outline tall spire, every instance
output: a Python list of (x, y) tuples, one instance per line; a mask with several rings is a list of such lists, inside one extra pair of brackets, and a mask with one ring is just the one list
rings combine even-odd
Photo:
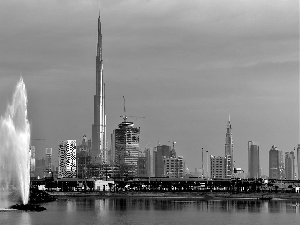
[(98, 4), (99, 10), (99, 19), (100, 17), (100, 8), (101, 10), (100, 4), (100, 0), (99, 0)]
[(230, 113), (229, 115), (227, 127), (225, 142), (225, 149), (226, 165), (226, 169), (225, 171), (226, 175), (224, 175), (228, 178), (230, 178), (233, 172), (233, 166), (234, 168), (233, 159), (233, 145), (232, 134), (232, 130), (230, 118)]
[(101, 28), (100, 11), (99, 9), (98, 26), (98, 39), (97, 43), (96, 66), (96, 93), (94, 96), (94, 123), (92, 127), (92, 149), (91, 153), (92, 159), (94, 163), (101, 163), (106, 161), (106, 139), (105, 141), (106, 133), (106, 127), (105, 104), (105, 91), (103, 75), (103, 69), (102, 46), (102, 35)]
[(232, 130), (231, 124), (230, 113), (229, 116), (227, 127), (227, 133), (231, 133), (231, 128)]

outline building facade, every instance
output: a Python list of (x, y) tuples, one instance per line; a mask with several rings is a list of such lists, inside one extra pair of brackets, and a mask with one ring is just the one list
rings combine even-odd
[(259, 147), (255, 142), (251, 141), (249, 141), (248, 144), (248, 177), (251, 178), (260, 178), (260, 164), (259, 151)]
[(170, 158), (171, 156), (171, 150), (172, 152), (171, 146), (165, 145), (160, 145), (156, 147), (155, 162), (155, 176), (158, 177), (163, 177), (164, 175), (164, 158)]
[(105, 103), (105, 86), (103, 78), (103, 68), (102, 45), (102, 38), (101, 27), (100, 14), (99, 12), (98, 23), (98, 41), (97, 45), (96, 66), (96, 93), (94, 96), (94, 122), (92, 126), (92, 148), (90, 152), (91, 158), (93, 164), (101, 164), (108, 163), (107, 154), (106, 131), (106, 126)]
[(38, 179), (43, 178), (46, 176), (45, 169), (45, 158), (40, 158), (42, 159), (36, 159), (35, 169), (34, 176), (38, 178)]
[(294, 180), (295, 178), (295, 159), (294, 152), (292, 151), (290, 152), (286, 152), (285, 155), (285, 178), (288, 180)]
[(140, 151), (139, 146), (139, 142), (140, 128), (134, 127), (134, 122), (128, 122), (126, 116), (123, 117), (124, 121), (117, 126), (120, 128), (113, 130), (112, 141), (112, 152), (114, 156), (114, 164), (120, 168), (120, 175), (123, 176), (124, 174), (136, 176), (137, 174), (137, 167), (138, 159)]
[(210, 177), (213, 179), (222, 179), (226, 177), (226, 171), (225, 173), (226, 163), (226, 158), (224, 157), (219, 156), (215, 156), (211, 155), (210, 158)]
[(163, 158), (164, 168), (164, 175), (165, 177), (174, 178), (183, 178), (184, 174), (184, 164), (182, 155), (177, 157), (168, 157), (170, 158), (165, 157)]
[(233, 146), (232, 131), (232, 127), (230, 119), (230, 115), (229, 118), (226, 131), (225, 146), (225, 156), (226, 160), (225, 171), (225, 177), (227, 178), (231, 178), (231, 175), (232, 177), (234, 167), (233, 162)]
[(144, 156), (140, 156), (139, 158), (138, 156), (137, 169), (137, 176), (140, 177), (146, 177), (150, 176), (148, 174), (147, 166), (148, 168), (147, 162), (147, 158)]
[(87, 135), (84, 135), (81, 141), (81, 144), (76, 146), (77, 170), (77, 178), (83, 179), (85, 178), (98, 177), (99, 175), (99, 166), (97, 167), (98, 169), (96, 172), (92, 169), (94, 169), (94, 164), (91, 163), (91, 159), (90, 152), (92, 147), (92, 143), (91, 139), (88, 140), (86, 136)]
[(279, 157), (279, 179), (285, 179), (285, 171), (284, 156), (283, 151), (279, 151), (278, 155)]
[(45, 162), (45, 176), (47, 177), (52, 176), (52, 148), (46, 148), (45, 151), (45, 157), (46, 155)]
[(154, 158), (153, 149), (148, 148), (146, 149), (145, 150), (145, 155), (147, 162), (147, 174), (148, 174), (147, 176), (153, 177), (155, 176), (155, 172), (154, 168), (155, 168), (154, 162)]
[(30, 160), (30, 176), (32, 177), (36, 176), (34, 175), (35, 173), (36, 162), (35, 153), (35, 146), (30, 146), (30, 151), (31, 155)]
[(279, 152), (277, 147), (273, 145), (270, 150), (269, 153), (269, 178), (272, 179), (279, 179), (280, 175), (279, 160)]
[(58, 157), (58, 178), (72, 178), (77, 176), (76, 157), (76, 140), (63, 140), (59, 142)]

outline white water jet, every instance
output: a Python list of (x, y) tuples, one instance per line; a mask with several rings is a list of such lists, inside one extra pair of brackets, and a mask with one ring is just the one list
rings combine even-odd
[(16, 87), (11, 104), (8, 105), (4, 116), (1, 116), (0, 121), (0, 190), (2, 201), (6, 201), (3, 196), (12, 189), (19, 191), (23, 204), (27, 204), (29, 200), (30, 178), (30, 125), (27, 116), (27, 94), (22, 77), (21, 77)]

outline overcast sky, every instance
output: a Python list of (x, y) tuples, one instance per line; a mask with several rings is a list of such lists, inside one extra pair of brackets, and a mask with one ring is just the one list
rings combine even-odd
[[(247, 142), (251, 140), (259, 143), (262, 169), (268, 176), (268, 152), (273, 144), (283, 151), (292, 151), (299, 141), (299, 1), (295, 0), (116, 0), (101, 0), (101, 14), (103, 41), (104, 77), (106, 88), (107, 133), (108, 137), (122, 120), (123, 110), (123, 94), (126, 98), (127, 115), (147, 117), (143, 119), (131, 118), (136, 125), (141, 128), (141, 146), (142, 150), (150, 141), (149, 147), (176, 141), (175, 147), (178, 154), (183, 156), (190, 170), (201, 167), (201, 147), (210, 154), (224, 156), (226, 126), (230, 113), (233, 130), (234, 158), (236, 166), (248, 171)], [(56, 153), (59, 139), (80, 139), (85, 134), (91, 139), (93, 116), (93, 96), (95, 92), (95, 62), (97, 38), (97, 21), (99, 10), (99, 0), (0, 0), (0, 113), (3, 114), (12, 94), (19, 77), (23, 76), (28, 91), (29, 103), (29, 118), (32, 128), (32, 139), (47, 139), (43, 141), (32, 140), (32, 144), (37, 146), (38, 156), (43, 157), (45, 147), (52, 147)]]

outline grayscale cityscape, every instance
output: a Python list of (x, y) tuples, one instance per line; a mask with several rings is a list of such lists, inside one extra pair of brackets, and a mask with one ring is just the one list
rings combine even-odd
[[(300, 211), (299, 57), (299, 1), (283, 2), (279, 0), (230, 1), (180, 1), (92, 0), (28, 2), (3, 0), (0, 4), (0, 19), (3, 24), (0, 43), (0, 203), (0, 224), (230, 224), (272, 224), (276, 220), (281, 224), (298, 224)], [(24, 214), (30, 211), (42, 211), (38, 214)], [(250, 217), (251, 212), (258, 212), (257, 218)], [(21, 214), (14, 214), (14, 210), (23, 210)]]

